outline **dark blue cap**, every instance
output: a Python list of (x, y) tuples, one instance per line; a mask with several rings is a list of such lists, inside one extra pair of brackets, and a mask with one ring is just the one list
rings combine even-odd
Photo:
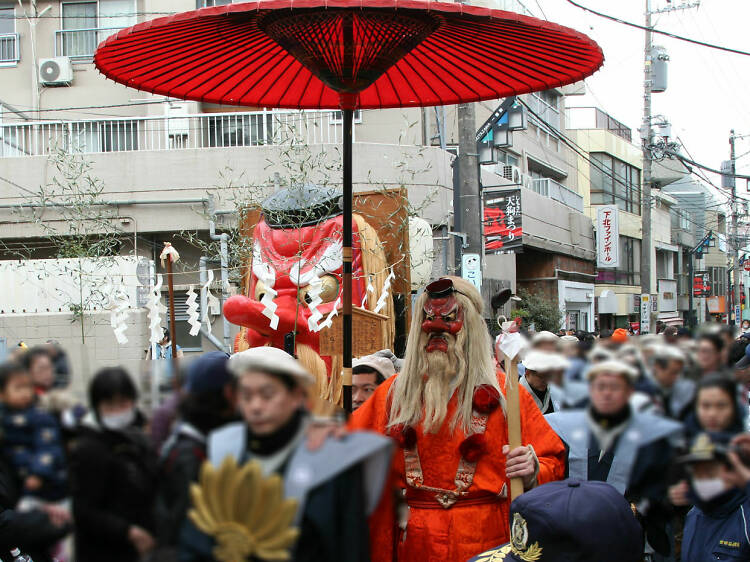
[(566, 562), (573, 560), (584, 562), (640, 562), (643, 558), (644, 541), (642, 528), (628, 502), (611, 486), (603, 482), (587, 482), (570, 479), (545, 484), (523, 494), (513, 501), (510, 512), (511, 542), (475, 557), (472, 561), (484, 562), (493, 561), (522, 562), (526, 560), (538, 560), (546, 562)]
[(223, 388), (233, 377), (226, 368), (229, 357), (227, 353), (219, 351), (205, 353), (191, 362), (187, 370), (187, 374), (184, 387), (186, 392), (191, 393), (198, 393), (214, 391)]

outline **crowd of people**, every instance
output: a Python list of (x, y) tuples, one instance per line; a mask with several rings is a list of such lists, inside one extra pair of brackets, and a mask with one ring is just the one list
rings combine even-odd
[[(285, 480), (285, 493), (300, 500), (293, 561), (503, 560), (503, 552), (517, 555), (514, 559), (555, 560), (588, 543), (612, 544), (630, 537), (616, 555), (574, 559), (678, 561), (750, 560), (750, 414), (750, 337), (728, 326), (706, 325), (695, 331), (661, 325), (659, 334), (634, 335), (623, 329), (590, 333), (523, 332), (530, 346), (518, 365), (523, 446), (509, 448), (503, 354), (498, 340), (494, 346), (483, 320), (480, 295), (461, 279), (445, 278), (431, 284), (417, 302), (404, 359), (386, 350), (355, 360), (352, 379), (354, 412), (347, 424), (320, 421), (311, 414), (312, 375), (291, 356), (275, 348), (256, 348), (231, 355), (219, 351), (183, 358), (166, 403), (146, 414), (136, 380), (121, 367), (102, 368), (91, 379), (86, 397), (75, 397), (68, 388), (72, 374), (64, 351), (53, 341), (33, 348), (21, 343), (0, 366), (0, 560), (12, 560), (15, 547), (37, 562), (165, 561), (204, 562), (216, 560), (221, 537), (211, 536), (191, 517), (191, 484), (198, 481), (204, 461), (219, 467), (228, 456), (240, 463), (256, 460), (264, 474), (280, 474)], [(517, 477), (526, 492), (511, 504), (508, 483)]]

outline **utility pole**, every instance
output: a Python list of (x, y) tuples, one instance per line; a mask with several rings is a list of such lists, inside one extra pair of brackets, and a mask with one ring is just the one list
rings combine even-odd
[(473, 103), (459, 104), (457, 108), (459, 145), (458, 168), (459, 180), (457, 186), (459, 190), (456, 200), (459, 206), (455, 211), (456, 215), (460, 215), (459, 227), (461, 232), (466, 235), (466, 244), (462, 249), (462, 253), (480, 254), (480, 263), (482, 259), (482, 225), (479, 180), (479, 169), (476, 138), (476, 125), (475, 108)]
[[(646, 7), (645, 16), (644, 75), (644, 104), (643, 123), (641, 133), (642, 141), (643, 163), (642, 177), (643, 181), (642, 196), (642, 229), (641, 252), (641, 295), (651, 295), (651, 175), (652, 161), (650, 149), (651, 139), (651, 124), (652, 114), (651, 101), (652, 79), (652, 66), (651, 55), (653, 46), (652, 41), (651, 0), (645, 0)], [(645, 333), (642, 312), (641, 317), (641, 334)]]
[[(733, 258), (733, 278), (734, 282), (733, 301), (735, 315), (734, 322), (729, 324), (741, 325), (740, 277), (741, 273), (739, 265), (739, 248), (738, 225), (738, 213), (736, 191), (736, 177), (731, 178), (732, 192), (731, 210), (732, 214), (732, 236)], [(730, 146), (730, 169), (732, 176), (736, 174), (735, 132), (733, 128), (730, 132), (729, 142)]]
[[(645, 24), (644, 61), (644, 104), (643, 121), (641, 132), (643, 158), (642, 183), (642, 229), (641, 252), (641, 295), (651, 295), (652, 249), (651, 222), (652, 156), (650, 148), (652, 136), (652, 115), (651, 98), (653, 82), (653, 50), (652, 15), (687, 9), (699, 6), (700, 0), (690, 3), (684, 3), (678, 6), (670, 4), (664, 8), (652, 10), (651, 5), (651, 0), (645, 0)], [(649, 297), (648, 306), (651, 311), (651, 301)], [(645, 333), (642, 326), (641, 333)], [(642, 323), (644, 315), (642, 310)]]

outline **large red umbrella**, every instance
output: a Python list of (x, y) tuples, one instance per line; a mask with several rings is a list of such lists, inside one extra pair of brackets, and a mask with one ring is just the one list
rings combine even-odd
[(343, 156), (343, 328), (344, 404), (350, 410), (351, 394), (352, 118), (354, 109), (444, 105), (499, 98), (556, 87), (578, 81), (593, 73), (603, 62), (602, 50), (588, 37), (566, 27), (514, 13), (461, 4), (407, 0), (268, 0), (203, 9), (151, 20), (120, 31), (98, 47), (93, 61), (104, 75), (127, 86), (167, 96), (212, 103), (259, 107), (343, 110)]

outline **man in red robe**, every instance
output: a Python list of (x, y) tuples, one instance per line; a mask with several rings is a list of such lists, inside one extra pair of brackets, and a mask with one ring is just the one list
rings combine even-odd
[(445, 562), (462, 561), (509, 540), (509, 478), (521, 476), (526, 490), (546, 482), (564, 478), (564, 445), (546, 422), (529, 394), (519, 387), (523, 446), (509, 451), (503, 375), (495, 370), (492, 354), (492, 343), (482, 316), (482, 298), (473, 285), (457, 277), (445, 277), (429, 285), (418, 301), (408, 339), (404, 366), (401, 372), (380, 385), (373, 396), (354, 412), (350, 424), (351, 428), (372, 430), (392, 436), (401, 447), (395, 452), (392, 468), (392, 483), (395, 493), (387, 493), (371, 518), (372, 558), (373, 562)]

